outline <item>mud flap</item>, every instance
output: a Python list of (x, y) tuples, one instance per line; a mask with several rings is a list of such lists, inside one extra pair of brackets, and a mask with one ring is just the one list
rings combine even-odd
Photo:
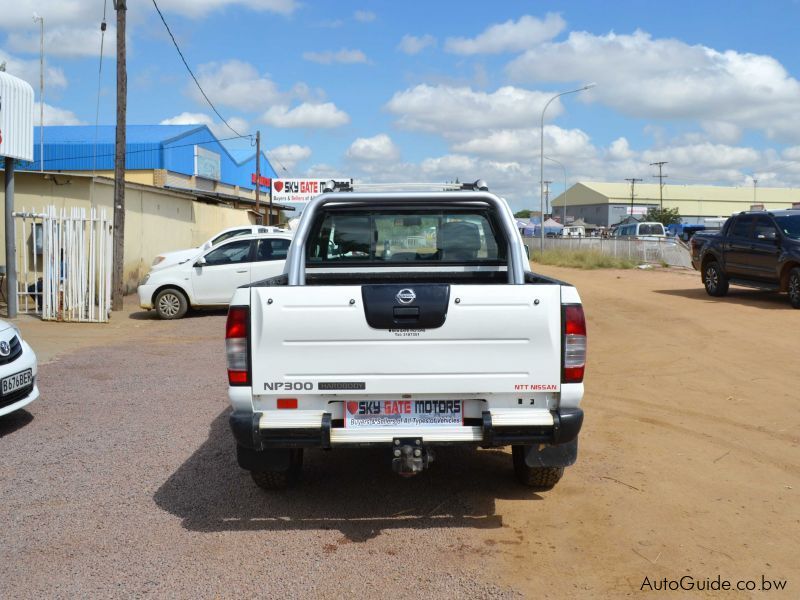
[(555, 445), (551, 445), (539, 444), (530, 446), (526, 446), (525, 462), (527, 466), (532, 468), (543, 467), (564, 467), (572, 465), (576, 462), (577, 456), (578, 440), (576, 438), (571, 441), (563, 444)]
[(297, 453), (303, 450), (284, 448), (272, 448), (261, 451), (254, 450), (237, 444), (237, 461), (240, 467), (245, 470), (258, 472), (267, 471), (288, 471), (292, 465), (293, 461), (297, 461)]

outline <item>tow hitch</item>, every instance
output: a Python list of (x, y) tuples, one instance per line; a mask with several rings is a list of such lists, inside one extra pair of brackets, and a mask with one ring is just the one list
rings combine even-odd
[(432, 450), (425, 448), (422, 444), (422, 438), (394, 438), (393, 443), (393, 454), (392, 467), (395, 472), (404, 477), (410, 477), (417, 474), (427, 467), (435, 459)]

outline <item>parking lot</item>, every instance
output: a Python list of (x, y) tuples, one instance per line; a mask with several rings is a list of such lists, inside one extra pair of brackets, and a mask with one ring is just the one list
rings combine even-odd
[(800, 579), (800, 445), (796, 360), (800, 315), (783, 296), (734, 288), (723, 300), (706, 297), (696, 273), (664, 270), (580, 271), (547, 267), (541, 271), (576, 284), (582, 296), (590, 329), (584, 424), (578, 462), (552, 492), (534, 493), (514, 483), (509, 453), (496, 450), (441, 450), (433, 467), (415, 479), (399, 479), (388, 467), (388, 452), (343, 450), (308, 452), (303, 484), (287, 492), (266, 494), (237, 466), (228, 429), (224, 347), (224, 312), (201, 313), (179, 321), (159, 321), (129, 304), (108, 326), (59, 324), (19, 319), (24, 335), (45, 362), (40, 368), (41, 398), (23, 411), (0, 418), (1, 597), (220, 597), (237, 596), (300, 597), (589, 597), (638, 595), (645, 580), (692, 578), (738, 581), (787, 580), (785, 597), (796, 597)]

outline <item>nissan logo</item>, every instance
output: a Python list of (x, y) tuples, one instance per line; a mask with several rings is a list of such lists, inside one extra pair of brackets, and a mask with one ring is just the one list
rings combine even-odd
[(10, 352), (10, 347), (8, 342), (6, 341), (0, 341), (0, 356), (5, 357), (9, 356)]
[(406, 304), (412, 303), (416, 299), (416, 295), (413, 289), (406, 288), (401, 290), (396, 294), (395, 298), (399, 303)]

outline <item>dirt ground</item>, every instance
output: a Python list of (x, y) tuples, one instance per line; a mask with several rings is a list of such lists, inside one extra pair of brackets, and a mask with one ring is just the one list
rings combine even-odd
[[(800, 467), (797, 357), (800, 317), (785, 297), (735, 288), (724, 300), (707, 298), (695, 273), (668, 271), (582, 271), (544, 267), (541, 271), (577, 285), (588, 316), (589, 356), (584, 404), (586, 416), (577, 463), (552, 492), (534, 493), (513, 483), (509, 455), (501, 451), (442, 449), (432, 469), (411, 481), (393, 476), (381, 451), (308, 452), (305, 482), (280, 496), (261, 493), (236, 466), (226, 423), (222, 313), (205, 314), (176, 322), (159, 322), (130, 304), (107, 325), (69, 325), (19, 319), (23, 333), (45, 362), (40, 371), (41, 398), (26, 410), (0, 419), (0, 597), (222, 597), (233, 596), (451, 598), (525, 597), (586, 598), (640, 596), (646, 577), (652, 586), (690, 574), (695, 580), (755, 581), (756, 590), (710, 597), (799, 597), (800, 580)], [(786, 592), (761, 592), (762, 580), (787, 580)]]

